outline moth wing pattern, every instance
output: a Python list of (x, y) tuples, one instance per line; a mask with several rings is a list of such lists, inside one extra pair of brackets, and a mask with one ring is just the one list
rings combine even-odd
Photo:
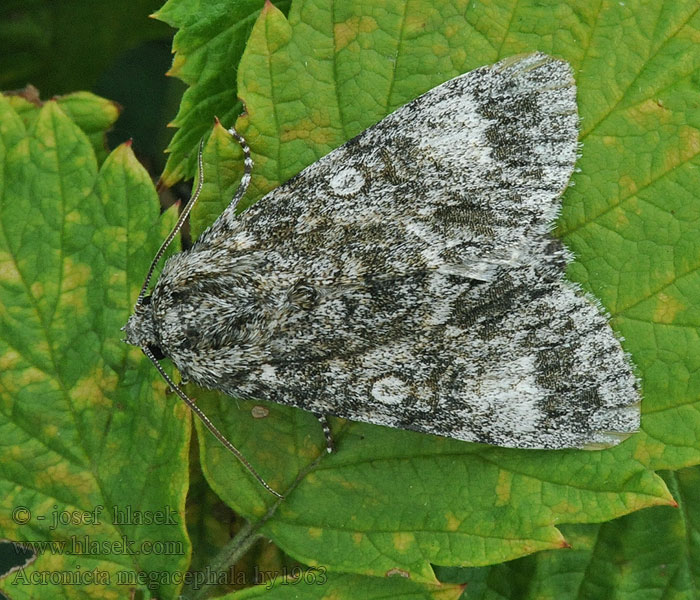
[(238, 397), (257, 398), (360, 421), (498, 445), (527, 448), (591, 447), (614, 444), (639, 428), (639, 386), (629, 362), (599, 305), (563, 276), (570, 254), (550, 232), (575, 164), (578, 147), (578, 118), (574, 77), (568, 63), (537, 52), (476, 69), (428, 91), (301, 172), (237, 217), (230, 206), (190, 250), (168, 259), (153, 294), (154, 325), (161, 347), (188, 380)]

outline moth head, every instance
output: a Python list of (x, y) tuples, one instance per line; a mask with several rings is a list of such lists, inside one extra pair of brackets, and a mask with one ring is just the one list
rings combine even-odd
[(157, 360), (164, 357), (156, 338), (153, 317), (153, 312), (150, 300), (150, 296), (146, 296), (139, 302), (135, 306), (134, 312), (129, 318), (126, 324), (122, 329), (126, 335), (124, 341), (129, 344), (143, 348), (148, 348)]

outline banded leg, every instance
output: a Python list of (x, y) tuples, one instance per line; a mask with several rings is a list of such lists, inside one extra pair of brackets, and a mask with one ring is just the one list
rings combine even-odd
[(325, 415), (317, 413), (314, 413), (322, 427), (326, 441), (326, 449), (328, 453), (332, 453), (334, 449), (334, 444), (331, 431), (327, 420)]

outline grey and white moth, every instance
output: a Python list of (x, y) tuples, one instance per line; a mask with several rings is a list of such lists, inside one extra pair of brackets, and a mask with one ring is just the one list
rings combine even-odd
[(539, 53), (510, 58), (465, 74), (426, 92), (275, 189), (240, 216), (234, 213), (241, 193), (190, 249), (169, 258), (150, 297), (142, 294), (126, 326), (128, 343), (157, 350), (172, 360), (185, 379), (236, 397), (265, 399), (323, 414), (465, 440), (519, 448), (597, 447), (615, 444), (639, 428), (639, 383), (598, 302), (563, 277), (570, 254), (550, 233), (577, 157), (578, 124), (575, 83), (569, 64)]

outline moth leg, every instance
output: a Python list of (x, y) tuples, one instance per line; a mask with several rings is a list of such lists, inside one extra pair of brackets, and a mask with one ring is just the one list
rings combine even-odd
[(253, 162), (248, 144), (244, 138), (236, 131), (234, 127), (230, 127), (227, 132), (239, 143), (244, 155), (244, 172), (234, 196), (227, 207), (217, 221), (222, 223), (227, 228), (232, 228), (236, 220), (236, 211), (240, 202), (248, 189), (250, 183), (253, 166)]
[(334, 449), (334, 444), (331, 431), (327, 420), (325, 415), (318, 413), (314, 413), (322, 427), (326, 441), (326, 449), (328, 453), (332, 453)]

